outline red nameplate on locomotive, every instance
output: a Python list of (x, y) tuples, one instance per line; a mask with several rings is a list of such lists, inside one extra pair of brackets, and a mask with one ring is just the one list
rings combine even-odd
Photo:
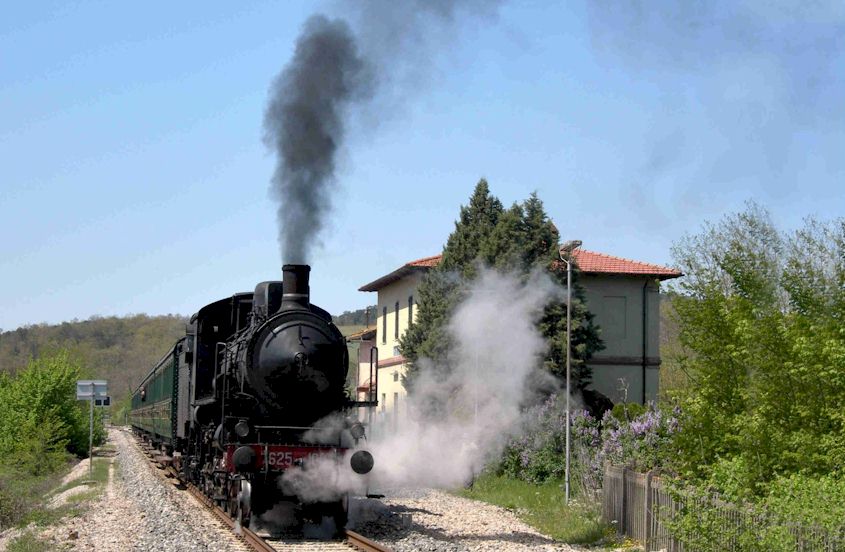
[(249, 446), (255, 453), (255, 469), (263, 472), (266, 463), (271, 471), (281, 471), (299, 465), (307, 464), (308, 460), (315, 457), (331, 455), (340, 458), (347, 449), (337, 447), (315, 446), (262, 445), (255, 444), (251, 445), (228, 445), (225, 459), (227, 467), (231, 470), (233, 466), (233, 452), (241, 446)]

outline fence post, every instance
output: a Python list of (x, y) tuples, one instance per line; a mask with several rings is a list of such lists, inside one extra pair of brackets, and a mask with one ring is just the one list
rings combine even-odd
[(644, 512), (645, 532), (644, 543), (645, 551), (648, 552), (652, 537), (652, 521), (653, 515), (652, 510), (653, 506), (652, 485), (653, 471), (649, 470), (645, 475), (645, 505)]
[(621, 474), (621, 485), (622, 489), (621, 494), (621, 518), (618, 525), (620, 533), (623, 535), (627, 534), (626, 520), (627, 500), (627, 483), (626, 479), (627, 467), (623, 466)]

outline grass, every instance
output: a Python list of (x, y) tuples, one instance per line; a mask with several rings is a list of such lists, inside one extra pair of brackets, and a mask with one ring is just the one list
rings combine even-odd
[(53, 494), (58, 494), (72, 488), (85, 484), (95, 483), (99, 485), (104, 484), (108, 481), (108, 477), (110, 461), (106, 458), (99, 458), (95, 457), (91, 477), (88, 477), (87, 469), (82, 476), (69, 482), (55, 490)]
[(31, 532), (27, 532), (13, 540), (7, 545), (6, 552), (47, 552), (51, 549), (49, 543), (40, 540)]
[(568, 543), (590, 544), (607, 540), (613, 532), (601, 520), (597, 507), (571, 501), (569, 505), (565, 503), (563, 485), (556, 481), (538, 485), (515, 479), (491, 474), (483, 474), (475, 482), (471, 489), (463, 489), (457, 493), (467, 498), (479, 500), (500, 506), (515, 512), (519, 518), (541, 532), (557, 540)]
[(108, 458), (95, 458), (90, 479), (87, 472), (82, 476), (58, 488), (49, 495), (54, 496), (72, 488), (93, 483), (89, 489), (68, 497), (64, 505), (52, 508), (47, 507), (43, 502), (29, 509), (18, 518), (15, 524), (19, 527), (25, 527), (31, 523), (41, 527), (56, 524), (66, 517), (79, 515), (82, 511), (81, 507), (84, 503), (94, 499), (101, 494), (108, 479), (109, 468), (110, 462)]
[(24, 472), (6, 470), (0, 469), (0, 530), (13, 526), (18, 526), (23, 518), (27, 516), (34, 506), (34, 500), (44, 496), (61, 481), (61, 474), (53, 474), (38, 476), (33, 476)]

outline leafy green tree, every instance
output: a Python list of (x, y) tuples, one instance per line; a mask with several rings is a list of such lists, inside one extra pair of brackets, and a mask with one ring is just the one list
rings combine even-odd
[(702, 233), (684, 239), (672, 250), (677, 264), (686, 275), (672, 300), (684, 354), (676, 361), (692, 382), (675, 396), (683, 408), (683, 424), (678, 440), (680, 450), (678, 469), (686, 474), (706, 478), (730, 496), (741, 497), (760, 494), (775, 476), (793, 473), (826, 474), (845, 469), (845, 333), (842, 329), (845, 301), (845, 223), (841, 220), (826, 225), (810, 220), (797, 232), (789, 235), (778, 230), (765, 210), (753, 203), (742, 212), (705, 226)]
[[(8, 465), (21, 471), (37, 475), (54, 471), (64, 462), (68, 452), (80, 455), (87, 455), (88, 445), (89, 417), (87, 403), (76, 402), (76, 381), (82, 376), (82, 369), (65, 351), (54, 355), (42, 357), (31, 361), (27, 368), (13, 377), (3, 376), (0, 380), (0, 451)], [(100, 442), (104, 437), (104, 431), (98, 410), (95, 422), (95, 442)]]
[[(482, 179), (477, 185), (467, 206), (462, 206), (454, 231), (447, 240), (441, 263), (427, 274), (418, 290), (419, 302), (418, 319), (401, 339), (401, 352), (412, 363), (405, 384), (411, 388), (420, 367), (419, 359), (430, 359), (429, 369), (448, 370), (450, 342), (446, 327), (453, 308), (461, 302), (465, 290), (476, 276), (479, 266), (484, 265), (503, 271), (512, 271), (527, 277), (532, 270), (548, 270), (555, 279), (565, 285), (567, 272), (558, 259), (559, 233), (546, 214), (542, 201), (534, 193), (524, 202), (504, 209), (500, 201), (491, 194), (487, 182)], [(591, 313), (586, 310), (582, 288), (577, 285), (577, 270), (574, 270), (572, 353), (573, 379), (578, 387), (583, 388), (589, 383), (590, 375), (585, 362), (602, 344)], [(544, 366), (552, 373), (562, 375), (565, 369), (566, 337), (566, 304), (561, 302), (548, 305), (538, 327), (550, 343)]]

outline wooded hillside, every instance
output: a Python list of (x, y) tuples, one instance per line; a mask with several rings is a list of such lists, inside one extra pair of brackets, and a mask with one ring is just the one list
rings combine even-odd
[(108, 380), (112, 398), (117, 399), (133, 388), (179, 337), (184, 336), (187, 318), (177, 315), (150, 316), (141, 314), (124, 317), (95, 317), (82, 321), (65, 322), (56, 325), (38, 324), (0, 333), (0, 372), (15, 374), (25, 368), (30, 360), (65, 348), (72, 357), (78, 360), (86, 377)]
[[(30, 359), (65, 349), (83, 368), (86, 377), (108, 380), (112, 397), (117, 400), (138, 384), (141, 379), (180, 337), (184, 336), (187, 318), (179, 315), (166, 315), (152, 316), (141, 314), (123, 317), (95, 317), (82, 321), (72, 321), (54, 325), (42, 324), (27, 326), (10, 331), (0, 332), (0, 372), (15, 374), (25, 369)], [(362, 324), (365, 317), (365, 308), (355, 311), (348, 311), (334, 318), (337, 324)], [(375, 312), (375, 307), (371, 307), (371, 313)]]

